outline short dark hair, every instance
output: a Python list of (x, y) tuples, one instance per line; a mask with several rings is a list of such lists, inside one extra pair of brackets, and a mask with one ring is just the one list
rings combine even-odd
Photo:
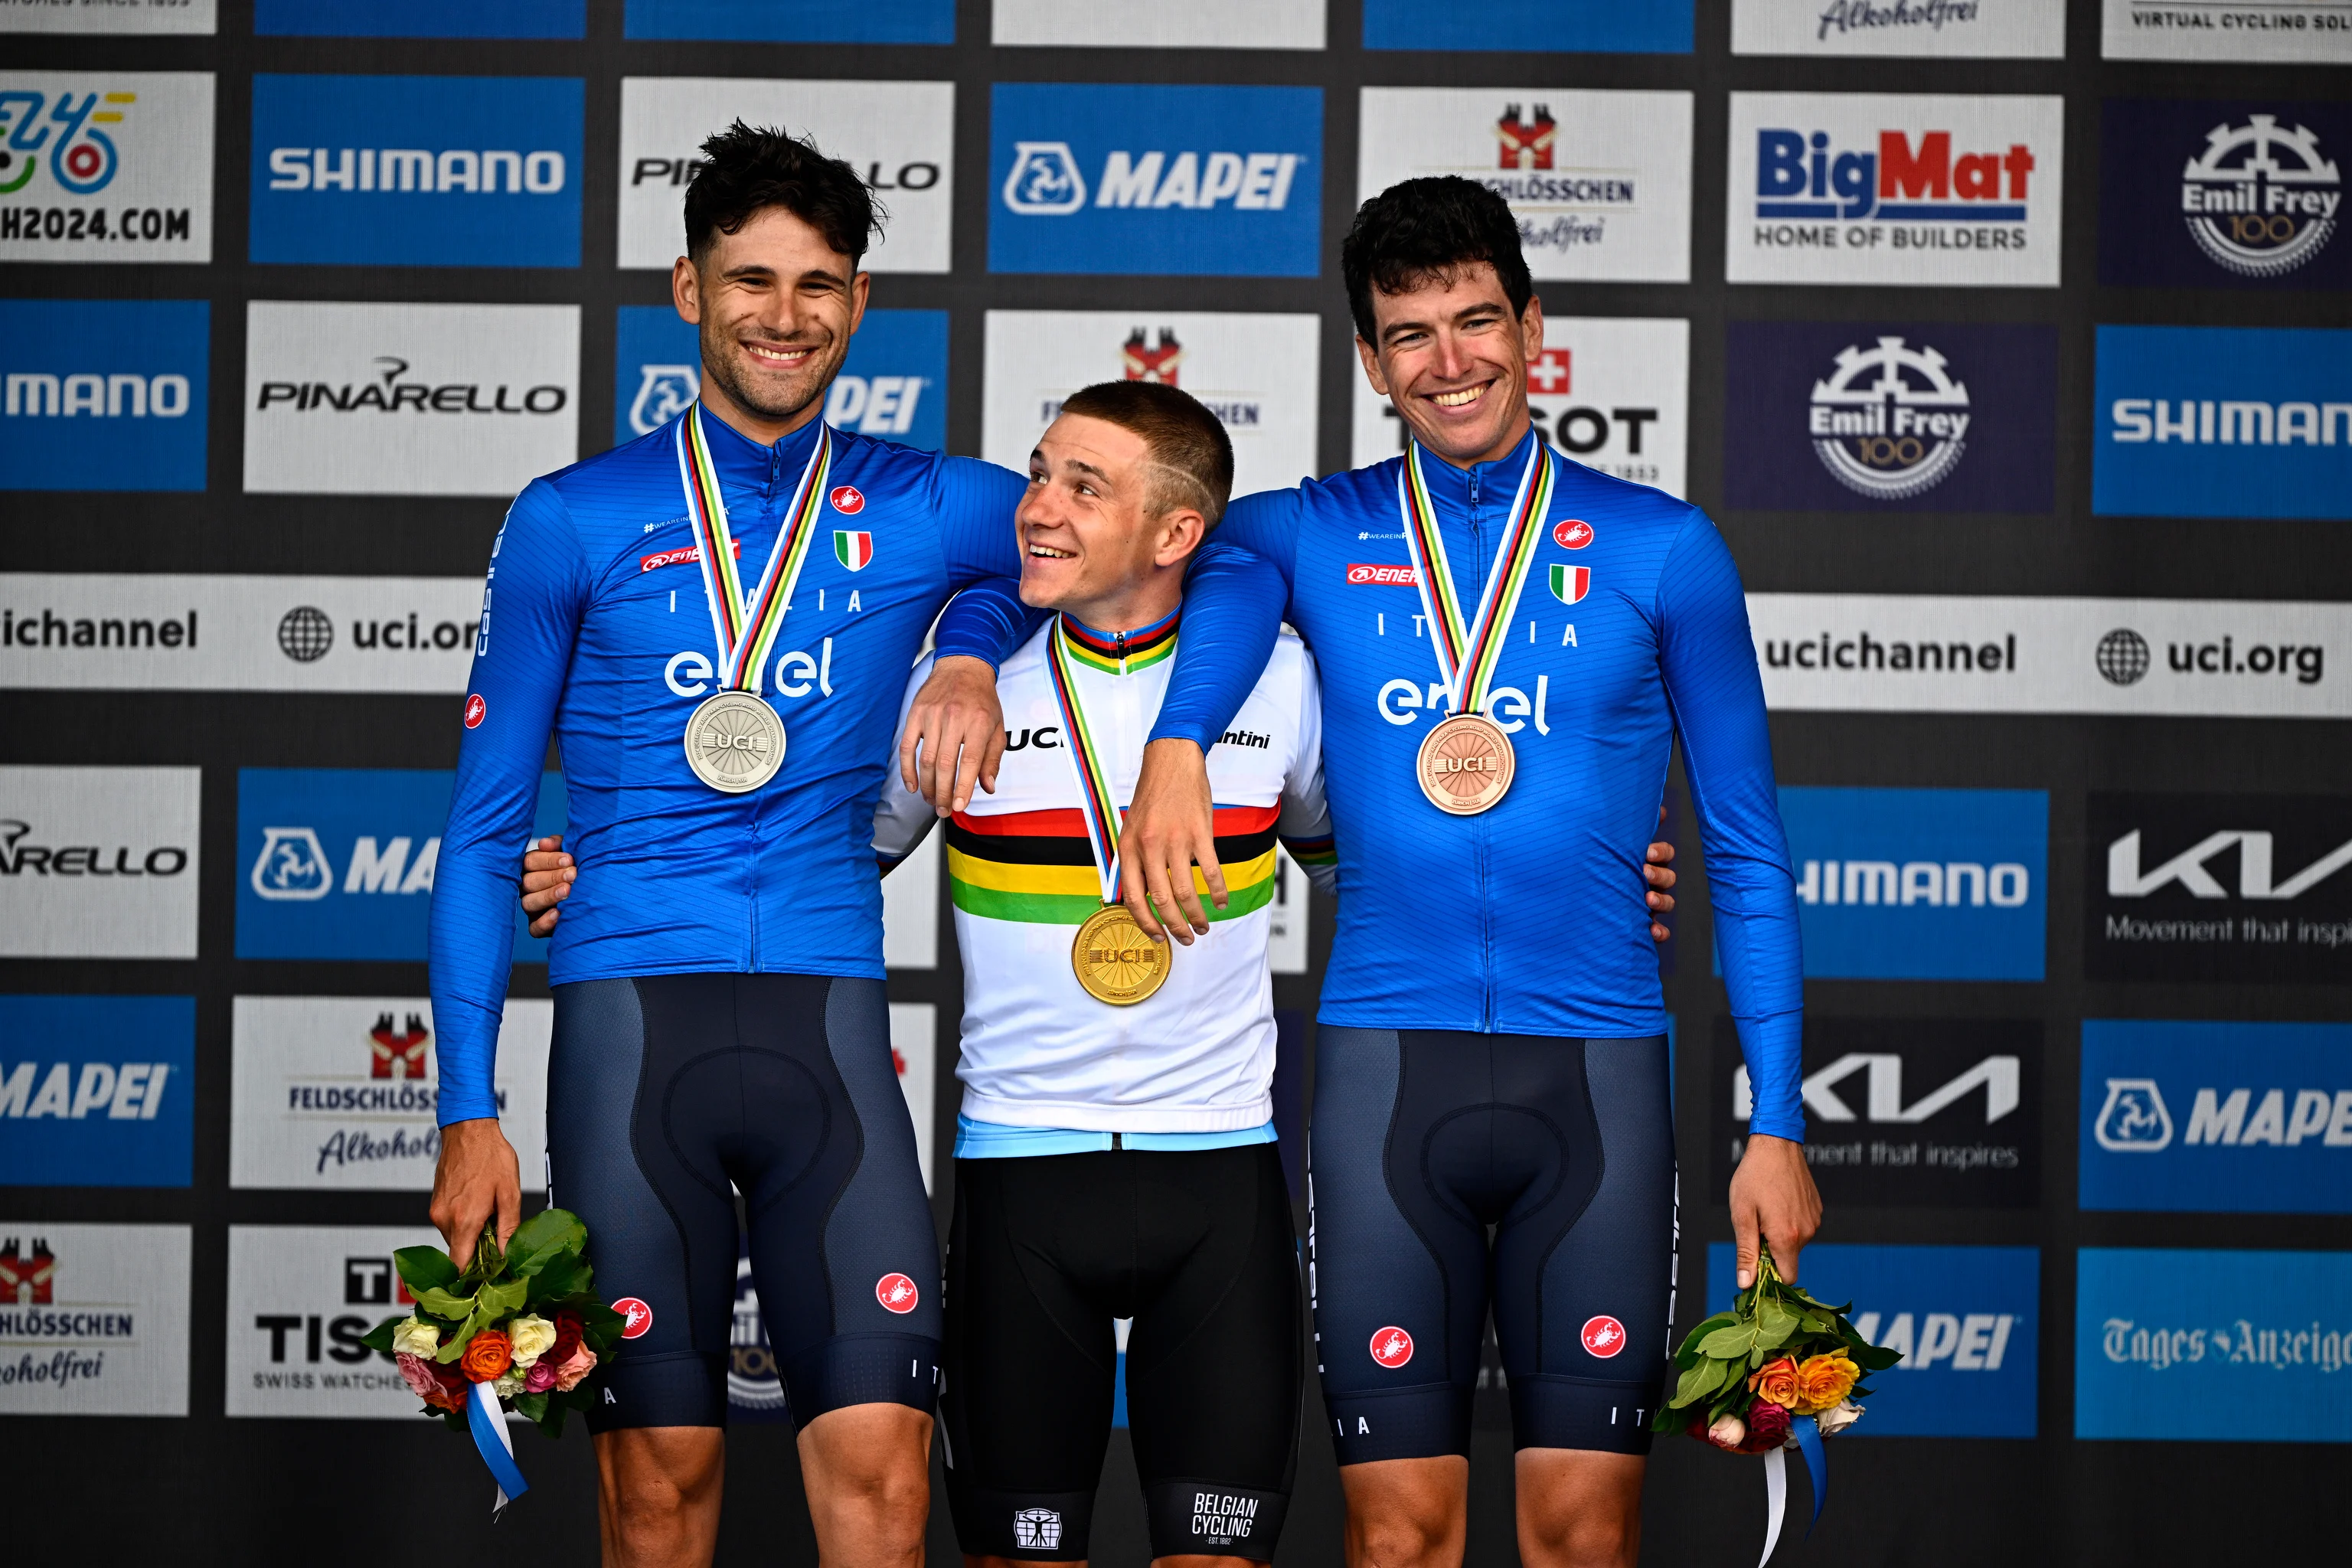
[(1208, 527), (1215, 527), (1230, 498), (1234, 470), (1231, 440), (1218, 417), (1192, 396), (1173, 386), (1153, 382), (1117, 381), (1092, 384), (1070, 395), (1061, 405), (1064, 414), (1100, 419), (1142, 437), (1153, 466), (1145, 498), (1150, 515), (1162, 516), (1181, 505), (1200, 510)]
[(887, 217), (850, 163), (825, 156), (810, 140), (793, 137), (776, 128), (752, 128), (740, 119), (701, 143), (702, 159), (684, 198), (684, 225), (688, 256), (699, 265), (721, 234), (737, 234), (756, 213), (769, 206), (782, 206), (816, 229), (833, 249), (850, 258), (853, 272)]
[(1356, 330), (1364, 342), (1377, 342), (1372, 293), (1403, 293), (1432, 280), (1446, 279), (1464, 267), (1486, 261), (1494, 267), (1515, 316), (1523, 314), (1535, 289), (1522, 250), (1518, 223), (1501, 195), (1467, 178), (1450, 175), (1416, 178), (1395, 184), (1361, 204), (1341, 247), (1341, 268)]

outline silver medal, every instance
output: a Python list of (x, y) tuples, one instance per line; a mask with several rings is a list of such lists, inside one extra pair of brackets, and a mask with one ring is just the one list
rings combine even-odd
[(761, 697), (738, 689), (719, 692), (699, 704), (689, 718), (684, 739), (686, 757), (697, 778), (713, 789), (727, 794), (742, 794), (760, 788), (777, 773), (785, 754), (786, 738), (781, 720)]

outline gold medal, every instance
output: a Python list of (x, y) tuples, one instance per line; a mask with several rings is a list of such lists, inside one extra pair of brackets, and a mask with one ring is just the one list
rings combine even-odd
[(731, 689), (715, 694), (699, 704), (688, 720), (684, 737), (685, 753), (691, 771), (708, 786), (721, 793), (740, 794), (755, 790), (775, 776), (785, 753), (785, 733), (780, 719), (761, 696)]
[(1112, 1005), (1129, 1006), (1149, 998), (1165, 983), (1170, 972), (1171, 950), (1167, 941), (1153, 942), (1143, 931), (1123, 903), (1111, 903), (1093, 914), (1080, 927), (1073, 942), (1071, 957), (1074, 971), (1081, 986), (1095, 998)]
[(1436, 724), (1424, 739), (1416, 758), (1416, 776), (1424, 795), (1433, 805), (1451, 815), (1466, 816), (1483, 813), (1496, 805), (1507, 791), (1515, 773), (1515, 752), (1508, 736), (1495, 722), (1480, 714), (1457, 714)]

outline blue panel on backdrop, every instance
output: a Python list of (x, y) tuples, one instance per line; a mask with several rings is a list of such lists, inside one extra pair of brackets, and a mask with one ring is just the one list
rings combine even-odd
[(2048, 512), (2053, 502), (2058, 352), (2056, 329), (2044, 325), (1758, 321), (1728, 324), (1725, 452), (1726, 503), (1732, 508), (1816, 510)]
[[(867, 310), (853, 340), (842, 371), (827, 393), (826, 419), (835, 426), (932, 451), (944, 448), (949, 313), (943, 310)], [(619, 308), (614, 437), (616, 445), (658, 429), (698, 395), (700, 372), (698, 331), (668, 306)]]
[(580, 263), (583, 83), (572, 79), (257, 75), (253, 82), (250, 255), (257, 262), (494, 267), (577, 267)]
[(1368, 49), (1440, 50), (1507, 50), (1517, 53), (1555, 52), (1693, 52), (1694, 44), (1694, 0), (1486, 0), (1483, 5), (1465, 5), (1444, 0), (1364, 0), (1363, 45)]
[(253, 29), (257, 36), (391, 37), (583, 38), (587, 0), (256, 0)]
[(999, 84), (992, 88), (989, 266), (995, 272), (1313, 277), (1319, 271), (1322, 93), (1314, 88)]
[(2044, 977), (2048, 796), (2041, 791), (1789, 787), (1780, 790), (1780, 803), (1796, 874), (1805, 975), (1818, 978), (2039, 981)]
[[(453, 771), (242, 769), (239, 773), (236, 952), (240, 959), (333, 959), (423, 961), (427, 957), (427, 928), (433, 880), (455, 778)], [(559, 773), (542, 774), (531, 837), (562, 833), (566, 798)], [(546, 963), (546, 942), (530, 939), (517, 909), (515, 961)], [(524, 845), (516, 844), (518, 868)]]
[(192, 1179), (192, 1135), (194, 1096), (194, 1000), (189, 996), (0, 995), (0, 1185), (189, 1186)]
[(2342, 231), (2343, 163), (2352, 149), (2352, 107), (2344, 103), (2236, 100), (2107, 100), (2103, 106), (2098, 278), (2103, 284), (2203, 288), (2341, 289), (2352, 284), (2352, 240)]
[[(2037, 1431), (2039, 1289), (2039, 1252), (2031, 1247), (1816, 1245), (1802, 1249), (1800, 1284), (1816, 1299), (1831, 1305), (1852, 1301), (1851, 1321), (1868, 1341), (1904, 1352), (1905, 1361), (1868, 1380), (1872, 1391), (1864, 1418), (1843, 1436), (2034, 1437)], [(1707, 1300), (1717, 1310), (1727, 1307), (1736, 1289), (1736, 1251), (1730, 1243), (1713, 1243), (1707, 1250)]]
[(844, 5), (835, 0), (625, 0), (624, 35), (630, 39), (692, 39), (804, 42), (951, 44), (955, 36), (955, 0), (887, 0), (885, 4)]
[(2352, 1024), (2189, 1022), (2091, 1019), (2083, 1023), (2079, 1205), (2084, 1209), (2176, 1212), (2352, 1213)]
[(0, 300), (0, 374), (5, 374), (5, 404), (0, 404), (0, 489), (43, 490), (201, 490), (205, 487), (209, 305), (205, 301)]
[(2352, 331), (2101, 326), (2096, 329), (2093, 510), (2096, 514), (2252, 519), (2352, 519)]
[(2352, 1442), (2352, 1405), (2339, 1392), (2352, 1363), (2352, 1253), (2084, 1248), (2077, 1255), (2076, 1437), (2184, 1441)]

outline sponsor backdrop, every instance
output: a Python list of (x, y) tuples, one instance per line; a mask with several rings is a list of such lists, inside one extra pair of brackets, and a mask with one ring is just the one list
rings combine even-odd
[[(596, 1551), (588, 1444), (523, 1442), (534, 1495), (494, 1534), (479, 1467), (354, 1340), (402, 1303), (391, 1253), (426, 1237), (439, 1063), (424, 947), (488, 550), (509, 496), (531, 477), (663, 427), (698, 393), (698, 341), (668, 304), (681, 198), (707, 134), (735, 116), (803, 131), (853, 166), (888, 211), (868, 312), (824, 411), (842, 429), (1016, 465), (1072, 390), (1103, 378), (1158, 379), (1202, 397), (1232, 431), (1244, 492), (1391, 456), (1402, 432), (1359, 371), (1337, 255), (1357, 202), (1403, 178), (1475, 178), (1514, 210), (1548, 324), (1528, 390), (1541, 436), (1561, 457), (1706, 508), (1739, 563), (1772, 726), (1805, 950), (1804, 1098), (1828, 1226), (1801, 1279), (1909, 1357), (1835, 1455), (1835, 1506), (1783, 1563), (2102, 1563), (2336, 1556), (2352, 1358), (2352, 0), (0, 0), (0, 1413), (22, 1418), (11, 1541), (24, 1556), (237, 1563), (333, 1551), (354, 1563), (584, 1562)], [(1728, 1293), (1727, 1203), (1753, 1101), (1716, 963), (1701, 836), (1678, 770), (1666, 785), (1686, 894), (1663, 962), (1676, 1052), (1684, 1325)], [(937, 1213), (950, 1212), (960, 975), (935, 837), (884, 886), (893, 1049)], [(735, 1294), (726, 1561), (814, 1563), (785, 1400), (749, 1272)], [(1652, 1457), (1644, 1544), (1651, 1562), (1738, 1562), (1763, 1524), (1757, 1468), (1674, 1438)], [(1316, 995), (1336, 911), (1286, 865), (1276, 910), (1277, 1120), (1297, 1191)], [(521, 934), (496, 1082), (530, 1206), (541, 1203), (550, 1001), (542, 946)], [(1496, 1360), (1478, 1403), (1470, 1563), (1511, 1562), (1505, 1388)], [(1339, 1483), (1311, 1392), (1284, 1564), (1339, 1568)], [(1106, 1563), (1148, 1551), (1126, 1435), (1115, 1435), (1097, 1521)], [(1572, 910), (1529, 928), (1530, 963), (1574, 962)], [(561, 758), (550, 755), (535, 826), (563, 831)], [(354, 1512), (349, 1489), (280, 1477), (398, 1477)]]

